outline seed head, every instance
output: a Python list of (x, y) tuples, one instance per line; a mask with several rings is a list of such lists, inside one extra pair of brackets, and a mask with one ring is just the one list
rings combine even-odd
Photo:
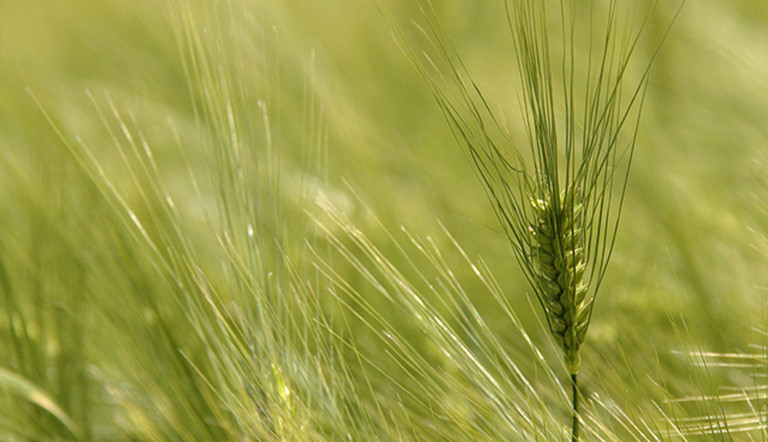
[(558, 197), (557, 203), (551, 199), (532, 199), (535, 221), (529, 229), (531, 236), (534, 282), (551, 332), (563, 351), (567, 368), (572, 375), (579, 372), (579, 349), (585, 337), (592, 306), (591, 299), (587, 299), (589, 284), (584, 278), (586, 266), (585, 259), (584, 211), (578, 193), (564, 191)]

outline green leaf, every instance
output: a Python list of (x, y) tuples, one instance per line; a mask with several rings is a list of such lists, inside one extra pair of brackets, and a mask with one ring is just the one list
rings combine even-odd
[(48, 412), (56, 418), (76, 437), (79, 433), (77, 427), (70, 417), (63, 411), (47, 393), (22, 376), (10, 370), (0, 367), (0, 386), (7, 388), (9, 391), (33, 403)]

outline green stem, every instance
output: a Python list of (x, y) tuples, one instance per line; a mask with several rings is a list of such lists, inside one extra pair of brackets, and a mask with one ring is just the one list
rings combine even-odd
[(572, 442), (578, 442), (580, 438), (579, 435), (580, 427), (580, 423), (578, 415), (579, 403), (579, 399), (577, 378), (577, 374), (571, 374), (572, 388)]

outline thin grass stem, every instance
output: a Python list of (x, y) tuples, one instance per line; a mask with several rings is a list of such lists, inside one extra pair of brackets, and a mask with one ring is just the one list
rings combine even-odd
[(574, 374), (571, 374), (572, 394), (572, 442), (577, 442), (580, 438), (580, 431), (579, 408), (578, 379), (578, 373)]

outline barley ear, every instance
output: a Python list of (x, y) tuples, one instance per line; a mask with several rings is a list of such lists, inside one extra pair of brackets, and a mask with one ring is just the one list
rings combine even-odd
[(579, 372), (579, 349), (584, 340), (592, 307), (591, 299), (586, 296), (589, 286), (584, 277), (586, 266), (584, 251), (584, 207), (577, 195), (571, 196), (568, 190), (555, 197), (559, 199), (556, 204), (553, 198), (532, 200), (536, 220), (529, 230), (532, 237), (535, 281), (538, 286), (550, 331), (563, 351), (567, 368), (572, 375)]

